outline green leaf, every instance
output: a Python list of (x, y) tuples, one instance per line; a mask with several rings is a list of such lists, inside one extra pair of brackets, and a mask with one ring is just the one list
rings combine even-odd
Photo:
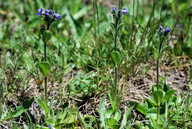
[(115, 119), (118, 121), (121, 119), (121, 110), (119, 109), (117, 109), (115, 113), (114, 118)]
[(24, 109), (29, 109), (34, 100), (34, 97), (31, 97), (33, 98), (29, 98), (26, 102), (25, 100), (22, 105)]
[(15, 111), (12, 113), (12, 117), (17, 117), (21, 115), (22, 113), (26, 111), (26, 110), (25, 108), (24, 110), (22, 106), (17, 106)]
[(167, 101), (171, 98), (174, 93), (178, 91), (176, 90), (170, 90), (168, 91), (167, 91), (164, 97), (164, 100)]
[(107, 123), (108, 127), (112, 128), (113, 129), (119, 129), (119, 126), (121, 125), (119, 125), (117, 120), (113, 118), (109, 118), (111, 119), (108, 119)]
[(76, 116), (78, 112), (78, 108), (72, 108), (68, 114), (66, 119), (65, 119), (63, 123), (68, 124), (74, 123), (76, 120)]
[(105, 113), (105, 118), (109, 119), (112, 115), (113, 111), (112, 107), (109, 108), (108, 107)]
[(47, 76), (49, 73), (51, 69), (51, 67), (49, 63), (45, 62), (40, 62), (39, 65), (40, 72), (45, 76)]
[(146, 110), (144, 106), (142, 104), (136, 103), (135, 107), (136, 109), (137, 110), (141, 113), (145, 115), (146, 117)]
[(126, 110), (124, 115), (123, 118), (120, 129), (125, 129), (123, 128), (127, 127), (127, 122), (129, 121), (131, 112), (134, 106), (130, 107), (127, 111)]
[(153, 97), (157, 104), (160, 104), (163, 99), (163, 91), (162, 90), (158, 90), (153, 92)]
[(50, 40), (52, 35), (51, 31), (47, 30), (46, 29), (43, 33), (43, 39), (44, 43), (46, 43)]
[[(156, 84), (152, 86), (152, 92), (153, 92), (157, 90), (157, 85)], [(159, 89), (163, 90), (162, 84), (161, 86), (159, 83)]]
[(145, 100), (146, 105), (147, 103), (148, 108), (150, 108), (154, 107), (154, 105), (151, 101), (151, 99), (150, 101), (147, 97)]
[(100, 115), (101, 127), (105, 129), (105, 110), (106, 112), (105, 107), (105, 98), (103, 96), (101, 103)]
[[(115, 100), (115, 105), (113, 109), (115, 111), (117, 108), (123, 96), (123, 94), (121, 94), (117, 100), (116, 102)], [(114, 99), (116, 99), (115, 97)]]
[(157, 118), (157, 108), (152, 108), (147, 111), (147, 116), (146, 114), (147, 118), (151, 117), (156, 120)]
[(119, 52), (117, 51), (113, 51), (111, 55), (113, 63), (115, 64), (115, 66), (116, 68), (119, 64), (121, 60), (121, 56)]
[(54, 125), (54, 117), (52, 118), (46, 118), (45, 121), (46, 124), (49, 125), (51, 124)]
[(170, 86), (168, 85), (165, 83), (164, 82), (163, 89), (165, 92), (166, 92), (172, 88), (168, 87)]
[(160, 53), (159, 58), (161, 58), (163, 54), (163, 53), (167, 48), (167, 46), (166, 46), (162, 48)]
[(155, 54), (155, 55), (158, 60), (159, 54), (159, 53), (157, 49), (153, 46), (153, 47)]

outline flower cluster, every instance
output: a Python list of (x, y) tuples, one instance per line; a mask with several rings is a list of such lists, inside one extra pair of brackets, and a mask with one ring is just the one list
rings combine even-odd
[(38, 9), (38, 13), (36, 13), (36, 15), (40, 15), (44, 17), (50, 18), (51, 19), (55, 19), (53, 18), (57, 19), (60, 19), (60, 14), (54, 12), (56, 11), (52, 10), (47, 10), (46, 8), (44, 12), (42, 8), (40, 9)]
[(127, 12), (128, 12), (126, 8), (122, 9), (119, 9), (119, 10), (115, 7), (112, 8), (112, 13), (114, 17), (119, 18), (123, 15), (121, 14), (127, 14)]
[(158, 34), (161, 36), (167, 36), (170, 31), (171, 30), (167, 27), (164, 29), (162, 25), (159, 26)]
[(60, 19), (60, 14), (54, 12), (56, 11), (52, 10), (47, 10), (46, 8), (44, 12), (42, 8), (40, 9), (38, 9), (38, 13), (35, 14), (38, 15), (42, 16), (47, 23), (47, 29), (49, 29), (49, 28), (54, 21), (58, 19)]

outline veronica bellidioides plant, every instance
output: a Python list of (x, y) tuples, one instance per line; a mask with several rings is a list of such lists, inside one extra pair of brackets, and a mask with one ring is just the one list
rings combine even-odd
[[(167, 27), (166, 26), (165, 30), (161, 24), (159, 27), (158, 33), (160, 37), (159, 36), (160, 43), (158, 51), (156, 51), (158, 50), (154, 48), (155, 50), (156, 55), (157, 59), (157, 91), (160, 92), (159, 89), (159, 63), (161, 56), (162, 58), (163, 51), (164, 51), (166, 47), (165, 47), (162, 49), (163, 42), (165, 38), (168, 34), (170, 31), (171, 30)], [(157, 123), (159, 119), (160, 107), (160, 103), (158, 103), (157, 108)]]
[(46, 23), (46, 27), (48, 28), (44, 29), (46, 28), (41, 28), (41, 33), (43, 38), (44, 46), (44, 61), (40, 62), (39, 64), (39, 68), (42, 74), (44, 75), (45, 79), (45, 97), (46, 105), (48, 101), (47, 94), (47, 76), (49, 73), (51, 69), (51, 63), (49, 59), (47, 63), (47, 44), (51, 38), (52, 34), (50, 30), (49, 30), (52, 23), (58, 19), (60, 19), (60, 14), (54, 12), (56, 11), (52, 10), (49, 10), (45, 9), (45, 11), (41, 8), (42, 9), (38, 9), (38, 13), (36, 13), (36, 15), (40, 15), (44, 20)]
[[(111, 54), (112, 60), (114, 64), (115, 73), (114, 88), (112, 89), (115, 89), (111, 92), (113, 92), (114, 104), (111, 103), (113, 108), (113, 109), (117, 109), (116, 108), (118, 104), (118, 100), (120, 100), (122, 96), (118, 98), (117, 96), (118, 92), (117, 86), (118, 84), (118, 65), (119, 67), (121, 60), (122, 62), (122, 56), (118, 50), (117, 45), (117, 39), (118, 35), (119, 23), (120, 20), (123, 15), (123, 14), (127, 14), (127, 9), (123, 8), (125, 9), (119, 9), (119, 10), (115, 7), (112, 8), (112, 13), (115, 23), (112, 23), (112, 25), (115, 30), (115, 35), (114, 50)], [(111, 95), (109, 95), (109, 98), (111, 98)], [(112, 103), (112, 98), (111, 101)]]
[(150, 122), (154, 128), (158, 129), (165, 128), (169, 126), (168, 124), (169, 118), (168, 118), (170, 114), (169, 114), (168, 110), (171, 105), (172, 102), (171, 101), (174, 96), (173, 94), (177, 91), (176, 90), (172, 90), (165, 82), (163, 85), (163, 86), (159, 84), (159, 62), (166, 47), (163, 47), (163, 42), (166, 37), (170, 31), (170, 30), (167, 26), (165, 29), (161, 26), (160, 26), (158, 31), (160, 44), (159, 43), (159, 47), (157, 50), (154, 46), (154, 50), (157, 58), (157, 84), (152, 87), (152, 92), (151, 99), (147, 98), (146, 98), (144, 103), (142, 104), (139, 103), (135, 104), (135, 108), (147, 118), (151, 119), (150, 120)]
[[(105, 109), (105, 99), (103, 98), (101, 103), (100, 116), (101, 124), (101, 128), (106, 128), (104, 129), (111, 128), (118, 128), (122, 129), (130, 125), (130, 121), (127, 120), (129, 120), (131, 111), (133, 107), (129, 108), (127, 111), (126, 110), (121, 124), (120, 126), (119, 122), (121, 118), (121, 110), (117, 108), (120, 101), (123, 96), (121, 93), (119, 93), (117, 88), (118, 82), (118, 68), (122, 60), (122, 56), (119, 51), (117, 47), (117, 41), (119, 25), (119, 22), (123, 14), (127, 14), (127, 9), (119, 9), (118, 11), (116, 7), (113, 7), (112, 10), (112, 14), (115, 21), (115, 23), (112, 23), (112, 25), (115, 30), (115, 37), (114, 50), (111, 54), (112, 60), (114, 65), (115, 73), (115, 77), (113, 89), (112, 94), (112, 96), (109, 92), (109, 99), (112, 107)], [(120, 95), (121, 96), (118, 96), (118, 92)]]

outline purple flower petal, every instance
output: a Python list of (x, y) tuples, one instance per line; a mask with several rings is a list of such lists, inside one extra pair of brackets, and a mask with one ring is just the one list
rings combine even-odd
[(115, 6), (114, 8), (113, 6), (112, 11), (117, 12), (117, 8)]
[(165, 29), (166, 32), (169, 32), (170, 30), (167, 26)]
[(41, 9), (38, 9), (38, 13), (35, 14), (37, 15), (41, 15), (43, 11), (42, 7)]
[(127, 12), (128, 12), (126, 8), (124, 8), (123, 10), (122, 8), (122, 13), (127, 14)]
[(161, 25), (158, 27), (161, 29), (163, 29), (163, 26)]
[(56, 14), (58, 13), (54, 14), (55, 18), (58, 19), (60, 18), (60, 14)]
[(49, 127), (51, 129), (53, 129), (53, 125), (50, 124)]
[(45, 12), (46, 16), (50, 16), (49, 15), (48, 11), (46, 14)]

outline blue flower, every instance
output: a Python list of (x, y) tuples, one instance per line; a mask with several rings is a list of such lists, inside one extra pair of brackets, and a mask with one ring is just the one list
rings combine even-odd
[(167, 26), (165, 29), (165, 32), (169, 32), (170, 30)]
[(161, 29), (163, 29), (163, 26), (161, 25), (158, 27)]
[(53, 125), (50, 124), (49, 127), (51, 129), (53, 129)]
[(127, 14), (128, 10), (125, 8), (121, 10), (123, 12), (121, 13)]
[(111, 11), (116, 13), (117, 12), (117, 8), (115, 7), (114, 7), (111, 9), (113, 10)]
[(56, 19), (59, 19), (60, 18), (60, 14), (56, 13), (54, 15)]
[(60, 19), (60, 14), (56, 13), (54, 12), (56, 11), (49, 9), (51, 10), (45, 9), (44, 12), (42, 8), (40, 9), (38, 9), (38, 13), (35, 15), (41, 15), (48, 24), (51, 25), (51, 23), (55, 21), (56, 19)]
[(49, 16), (49, 12), (46, 8), (45, 11), (45, 15)]
[(37, 15), (42, 15), (43, 9), (41, 8), (42, 9), (38, 9), (38, 13), (35, 14)]
[(166, 27), (165, 30), (161, 24), (159, 27), (159, 31), (158, 32), (160, 36), (164, 35), (162, 36), (167, 36), (170, 31), (169, 27)]

